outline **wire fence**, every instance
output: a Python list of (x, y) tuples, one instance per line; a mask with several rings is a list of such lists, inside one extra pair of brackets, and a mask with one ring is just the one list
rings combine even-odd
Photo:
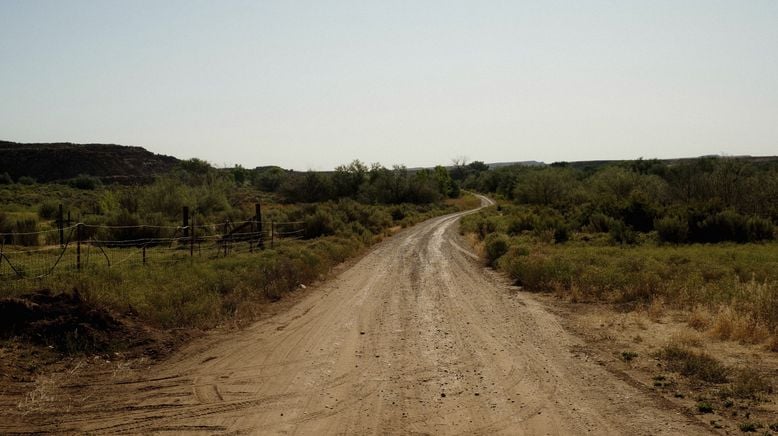
[(265, 222), (249, 220), (245, 221), (179, 226), (137, 225), (133, 226), (115, 226), (80, 223), (61, 228), (32, 232), (0, 233), (0, 282), (40, 279), (60, 272), (73, 271), (92, 271), (98, 269), (179, 263), (196, 258), (213, 259), (259, 251), (267, 247), (273, 248), (283, 241), (301, 239), (305, 236), (304, 221), (280, 222)]

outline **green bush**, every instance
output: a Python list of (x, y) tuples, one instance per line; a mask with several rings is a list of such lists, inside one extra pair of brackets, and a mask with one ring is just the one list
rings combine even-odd
[(304, 233), (306, 239), (310, 239), (328, 235), (333, 235), (336, 231), (336, 221), (331, 214), (321, 208), (317, 208), (314, 214), (305, 218), (305, 229)]
[(742, 243), (748, 241), (748, 221), (746, 217), (732, 210), (726, 210), (707, 217), (699, 226), (700, 230), (700, 238), (699, 242), (709, 242), (716, 243), (726, 241), (730, 241)]
[(49, 220), (53, 219), (58, 218), (59, 206), (58, 202), (51, 201), (47, 201), (40, 204), (38, 208), (38, 216), (42, 219)]
[(94, 190), (100, 186), (102, 186), (102, 183), (99, 178), (93, 176), (81, 174), (75, 178), (69, 180), (68, 185), (74, 188), (84, 190)]
[(614, 220), (611, 226), (609, 233), (612, 241), (619, 244), (626, 245), (632, 245), (637, 243), (637, 233), (630, 228), (623, 222), (619, 220)]
[(511, 217), (508, 222), (507, 231), (508, 235), (516, 235), (520, 234), (525, 231), (530, 231), (534, 229), (534, 216), (526, 214), (519, 214)]
[(13, 239), (15, 244), (26, 246), (35, 246), (39, 244), (39, 234), (34, 233), (38, 231), (38, 222), (36, 218), (30, 217), (32, 218), (26, 218), (16, 221), (14, 232), (15, 234)]
[(4, 212), (0, 211), (0, 243), (8, 244), (12, 244), (12, 238), (11, 234), (15, 230), (12, 222)]
[(657, 220), (656, 220), (654, 225), (661, 241), (673, 243), (683, 243), (687, 241), (689, 230), (687, 219), (673, 216), (666, 216)]
[(34, 178), (27, 176), (20, 176), (17, 181), (19, 184), (26, 185), (33, 185), (37, 182)]
[(13, 181), (10, 175), (6, 172), (1, 174), (0, 175), (0, 185), (8, 185), (13, 184)]
[(755, 242), (774, 239), (774, 233), (775, 229), (771, 220), (755, 216), (749, 218), (746, 224), (748, 236), (748, 240), (751, 242)]
[(485, 246), (487, 262), (490, 266), (494, 266), (497, 260), (507, 252), (509, 247), (509, 241), (506, 236), (498, 233), (490, 233), (485, 240)]
[(601, 233), (608, 233), (610, 230), (614, 220), (610, 217), (600, 212), (592, 214), (589, 218), (589, 224), (588, 226), (591, 231)]

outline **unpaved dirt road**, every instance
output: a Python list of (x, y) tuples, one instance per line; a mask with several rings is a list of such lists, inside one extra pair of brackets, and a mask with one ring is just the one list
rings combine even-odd
[(457, 221), (461, 213), (433, 219), (389, 238), (353, 266), (315, 290), (288, 311), (238, 332), (203, 338), (145, 373), (113, 378), (109, 373), (85, 387), (85, 397), (66, 406), (72, 410), (28, 430), (82, 433), (163, 433), (167, 432), (223, 434), (509, 434), (513, 435), (578, 434), (707, 434), (707, 430), (690, 418), (662, 403), (659, 398), (618, 378), (576, 351), (580, 341), (564, 331), (556, 319), (530, 297), (517, 292), (479, 264), (457, 233)]

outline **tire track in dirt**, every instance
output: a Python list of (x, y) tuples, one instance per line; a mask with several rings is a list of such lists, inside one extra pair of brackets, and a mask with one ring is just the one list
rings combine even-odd
[(212, 335), (197, 341), (169, 359), (145, 371), (122, 375), (98, 374), (70, 386), (78, 395), (67, 411), (40, 411), (12, 421), (25, 423), (3, 430), (107, 434), (167, 433), (268, 434), (708, 434), (700, 425), (594, 363), (579, 359), (574, 351), (582, 343), (562, 329), (557, 319), (528, 296), (516, 292), (493, 273), (483, 269), (456, 231), (460, 213), (430, 220), (382, 242), (371, 253), (286, 311), (237, 333)]

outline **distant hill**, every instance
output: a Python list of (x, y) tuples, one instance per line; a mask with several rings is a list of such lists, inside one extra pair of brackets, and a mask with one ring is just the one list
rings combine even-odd
[(529, 161), (503, 162), (486, 163), (490, 169), (494, 169), (502, 167), (511, 166), (545, 166), (547, 165), (543, 162), (531, 160)]
[(39, 182), (48, 182), (68, 179), (84, 174), (98, 177), (104, 182), (130, 183), (149, 180), (155, 175), (169, 171), (180, 161), (174, 157), (155, 154), (141, 147), (110, 144), (35, 143), (20, 143), (0, 141), (0, 174), (7, 172), (14, 180), (24, 176), (32, 177)]

